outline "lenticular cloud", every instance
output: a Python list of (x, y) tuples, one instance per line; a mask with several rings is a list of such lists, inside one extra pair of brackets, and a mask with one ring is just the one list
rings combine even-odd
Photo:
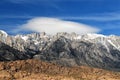
[(92, 27), (84, 24), (71, 21), (67, 21), (55, 18), (40, 17), (36, 18), (34, 18), (28, 21), (27, 23), (20, 26), (21, 28), (21, 30), (31, 31), (38, 32), (45, 32), (49, 34), (55, 34), (59, 32), (65, 32), (70, 33), (74, 32), (78, 34), (94, 33), (96, 33), (100, 31), (98, 28)]

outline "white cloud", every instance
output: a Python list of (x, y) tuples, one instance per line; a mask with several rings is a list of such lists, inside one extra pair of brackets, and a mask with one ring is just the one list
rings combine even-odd
[(69, 32), (67, 33), (75, 32), (79, 34), (94, 33), (96, 33), (100, 31), (100, 29), (86, 25), (84, 24), (71, 21), (67, 21), (55, 18), (40, 17), (36, 18), (34, 18), (30, 20), (25, 24), (21, 25), (19, 30), (16, 31), (21, 31), (25, 30), (28, 31), (41, 32), (45, 32), (49, 34), (56, 34), (58, 32)]

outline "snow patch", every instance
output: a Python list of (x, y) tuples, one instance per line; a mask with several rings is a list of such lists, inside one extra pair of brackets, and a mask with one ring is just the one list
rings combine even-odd
[(2, 33), (6, 38), (8, 35), (5, 31), (1, 30), (0, 29), (0, 33)]
[(110, 40), (107, 41), (114, 47), (119, 50), (119, 48)]
[(21, 36), (21, 38), (25, 41), (29, 40), (28, 39), (28, 37), (26, 36)]
[(78, 36), (73, 38), (76, 40), (78, 40), (82, 38), (81, 36)]
[(36, 41), (34, 44), (37, 45), (41, 42)]
[(89, 33), (85, 35), (85, 39), (88, 39), (86, 40), (90, 39), (94, 39), (100, 37), (106, 37), (106, 36), (99, 34), (95, 34)]

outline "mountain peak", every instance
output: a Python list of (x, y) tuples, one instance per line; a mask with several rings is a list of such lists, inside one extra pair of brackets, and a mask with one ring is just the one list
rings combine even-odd
[(8, 35), (5, 31), (1, 30), (0, 31), (0, 36), (4, 36), (7, 37)]

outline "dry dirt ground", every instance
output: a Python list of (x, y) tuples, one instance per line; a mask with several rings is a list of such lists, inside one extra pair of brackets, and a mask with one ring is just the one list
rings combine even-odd
[(32, 60), (22, 60), (16, 61), (4, 62), (0, 62), (0, 80), (120, 80), (120, 72), (114, 72), (100, 69), (83, 66), (77, 67), (65, 67), (51, 63), (49, 63), (38, 60), (30, 59)]

